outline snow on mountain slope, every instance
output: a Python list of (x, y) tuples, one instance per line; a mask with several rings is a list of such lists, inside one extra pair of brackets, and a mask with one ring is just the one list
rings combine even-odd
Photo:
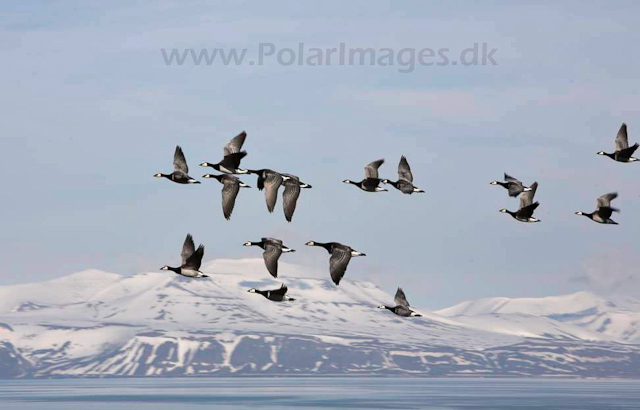
[(635, 300), (628, 298), (620, 303), (615, 303), (588, 292), (580, 292), (573, 294), (553, 297), (512, 299), (506, 298), (488, 298), (464, 302), (449, 308), (434, 312), (471, 328), (500, 329), (504, 333), (522, 332), (527, 331), (542, 335), (558, 335), (564, 333), (570, 337), (577, 337), (587, 340), (610, 340), (628, 343), (640, 343), (640, 304)]
[[(604, 377), (640, 377), (637, 364), (640, 360), (640, 346), (618, 344), (634, 340), (633, 329), (638, 328), (632, 301), (625, 302), (625, 309), (589, 293), (539, 299), (515, 299), (497, 298), (468, 302), (437, 312), (421, 311), (423, 318), (403, 318), (375, 307), (380, 304), (393, 304), (393, 296), (369, 282), (342, 281), (338, 288), (331, 283), (327, 273), (281, 262), (279, 279), (269, 277), (262, 259), (214, 260), (202, 266), (211, 278), (190, 280), (168, 272), (144, 273), (126, 277), (94, 270), (82, 272), (47, 282), (0, 287), (0, 377), (105, 376), (167, 376), (253, 374), (414, 374), (437, 376), (456, 375), (550, 375), (563, 374)], [(247, 293), (248, 288), (274, 289), (285, 283), (294, 302), (274, 303), (257, 294)]]

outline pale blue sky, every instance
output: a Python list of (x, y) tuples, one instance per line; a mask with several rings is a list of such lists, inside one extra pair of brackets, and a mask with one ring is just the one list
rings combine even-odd
[[(611, 151), (619, 124), (627, 121), (631, 141), (640, 141), (639, 7), (635, 2), (489, 3), (363, 2), (195, 2), (94, 3), (55, 1), (0, 5), (1, 101), (0, 146), (4, 155), (4, 192), (0, 285), (47, 279), (92, 267), (129, 275), (175, 262), (187, 231), (208, 247), (204, 259), (259, 256), (241, 246), (244, 241), (275, 235), (299, 251), (285, 260), (314, 267), (326, 267), (326, 255), (302, 245), (308, 240), (344, 242), (369, 255), (350, 264), (346, 279), (374, 281), (390, 292), (402, 285), (413, 304), (434, 309), (468, 299), (489, 296), (541, 296), (583, 290), (640, 290), (635, 246), (640, 228), (640, 164), (620, 164), (594, 154), (601, 149)], [(497, 49), (497, 66), (418, 67), (411, 73), (398, 73), (398, 67), (200, 66), (165, 66), (160, 48), (255, 48), (263, 41), (281, 47), (334, 47), (447, 48), (458, 51), (480, 42)], [(275, 214), (266, 213), (262, 192), (242, 191), (230, 223), (221, 216), (219, 183), (207, 180), (201, 186), (182, 186), (151, 177), (155, 172), (170, 172), (174, 145), (181, 144), (195, 178), (207, 172), (196, 164), (219, 159), (225, 142), (242, 130), (247, 130), (245, 167), (267, 167), (296, 174), (315, 187), (303, 193), (292, 225), (285, 222), (279, 203)], [(401, 154), (408, 156), (417, 184), (428, 193), (406, 197), (398, 192), (370, 195), (341, 183), (344, 178), (360, 180), (365, 163), (385, 157), (382, 176), (394, 178)], [(506, 171), (528, 184), (537, 179), (540, 224), (521, 224), (497, 212), (501, 207), (516, 209), (519, 201), (508, 198), (504, 190), (487, 184)], [(575, 210), (593, 211), (596, 196), (618, 190), (619, 226), (601, 226), (574, 215)], [(255, 176), (243, 179), (255, 187)]]

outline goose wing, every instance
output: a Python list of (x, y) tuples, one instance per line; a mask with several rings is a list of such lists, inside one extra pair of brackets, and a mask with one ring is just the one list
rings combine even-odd
[(265, 193), (265, 197), (267, 205), (269, 212), (273, 212), (277, 199), (278, 190), (283, 182), (281, 175), (276, 172), (269, 172), (266, 177), (264, 181)]
[(531, 218), (535, 210), (539, 205), (539, 202), (534, 202), (536, 203), (530, 204), (518, 210), (517, 215), (519, 217), (523, 219), (526, 219)]
[(289, 180), (284, 183), (285, 187), (283, 194), (283, 208), (286, 220), (291, 223), (292, 218), (296, 208), (297, 202), (301, 192), (300, 183), (296, 180)]
[(174, 170), (177, 171), (181, 172), (185, 174), (188, 174), (189, 169), (183, 152), (181, 147), (180, 146), (176, 146), (176, 150), (175, 150), (173, 162)]
[(407, 160), (405, 156), (402, 156), (398, 166), (398, 173), (399, 179), (402, 179), (412, 183), (413, 181), (413, 176), (409, 165)]
[(523, 192), (521, 196), (520, 203), (520, 209), (522, 209), (532, 204), (538, 186), (538, 182), (534, 182), (531, 186), (531, 190), (526, 192)]
[(204, 246), (201, 244), (193, 254), (189, 256), (185, 262), (182, 266), (184, 268), (199, 271), (204, 253)]
[(623, 123), (618, 133), (617, 134), (615, 141), (616, 151), (620, 151), (625, 149), (629, 147), (628, 142), (627, 127), (625, 123)]
[(279, 239), (264, 237), (260, 239), (266, 243), (266, 242), (270, 242), (278, 246), (283, 246), (283, 241)]
[(407, 302), (406, 296), (404, 292), (401, 288), (398, 288), (394, 298), (396, 305), (406, 307), (410, 307), (408, 300)]
[(515, 178), (505, 173), (504, 174), (504, 179), (506, 182), (510, 182), (519, 183), (521, 184), (521, 182)]
[(613, 192), (615, 193), (610, 193), (600, 196), (597, 200), (597, 207), (598, 209), (603, 208), (610, 208), (611, 206), (611, 201), (618, 197), (618, 193)]
[(265, 249), (263, 253), (263, 258), (268, 271), (273, 277), (277, 277), (278, 269), (278, 260), (282, 253), (282, 247), (277, 245), (270, 241), (268, 241), (265, 246)]
[(280, 295), (278, 296), (283, 296), (287, 293), (288, 289), (288, 287), (284, 284), (282, 284), (280, 288), (275, 290), (270, 290), (271, 294)]
[(338, 286), (345, 273), (348, 265), (351, 258), (351, 252), (345, 249), (334, 247), (330, 259), (330, 274), (333, 281)]
[(228, 142), (224, 148), (224, 156), (227, 156), (231, 154), (240, 152), (243, 145), (245, 141), (247, 135), (245, 131), (243, 131)]
[(182, 264), (184, 265), (189, 257), (190, 256), (195, 252), (195, 247), (192, 235), (188, 233), (184, 242), (181, 254)]
[(365, 167), (365, 177), (368, 178), (378, 179), (379, 178), (378, 173), (378, 168), (384, 163), (384, 159), (379, 159), (379, 160), (372, 162)]
[(235, 205), (236, 198), (239, 192), (240, 188), (239, 179), (234, 177), (225, 175), (223, 179), (222, 200), (222, 206), (223, 212), (225, 219), (229, 220)]

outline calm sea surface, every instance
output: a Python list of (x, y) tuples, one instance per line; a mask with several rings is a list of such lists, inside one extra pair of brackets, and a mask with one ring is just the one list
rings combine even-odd
[(448, 410), (452, 409), (523, 410), (537, 410), (574, 409), (579, 410), (640, 409), (640, 381), (597, 380), (524, 380), (365, 378), (213, 378), (209, 379), (174, 379), (0, 380), (0, 410), (23, 409), (107, 409), (111, 410), (140, 409), (168, 410), (191, 409), (253, 409), (257, 407), (299, 409), (409, 409)]

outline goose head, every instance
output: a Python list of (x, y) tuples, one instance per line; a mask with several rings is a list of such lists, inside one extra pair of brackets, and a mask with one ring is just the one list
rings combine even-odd
[(246, 247), (254, 245), (251, 243), (253, 242), (247, 241), (249, 242), (246, 242), (242, 245)]
[(170, 270), (169, 266), (166, 266), (166, 265), (162, 267), (161, 266), (160, 270), (165, 270), (163, 271)]
[(580, 211), (576, 211), (575, 214), (578, 215), (584, 215), (584, 212)]
[(597, 155), (605, 155), (607, 154), (603, 151), (599, 151), (598, 153), (597, 151)]
[(507, 209), (503, 209), (505, 208), (501, 209), (498, 211), (501, 213), (507, 213), (508, 212)]
[(211, 165), (213, 165), (207, 162), (202, 162), (204, 163), (200, 163), (199, 166), (203, 167), (207, 167)]
[(307, 246), (314, 246), (317, 244), (313, 241), (308, 241), (308, 242), (304, 244)]
[(491, 180), (490, 185), (498, 185), (498, 181), (492, 181)]
[(154, 174), (154, 177), (159, 178), (165, 176), (161, 173), (158, 173)]
[(350, 179), (346, 179), (342, 181), (343, 183), (347, 184), (351, 184), (353, 183)]
[(380, 305), (376, 307), (379, 309), (386, 309), (386, 306), (384, 305)]
[(257, 292), (256, 289), (252, 288), (247, 291), (249, 293), (255, 293)]

